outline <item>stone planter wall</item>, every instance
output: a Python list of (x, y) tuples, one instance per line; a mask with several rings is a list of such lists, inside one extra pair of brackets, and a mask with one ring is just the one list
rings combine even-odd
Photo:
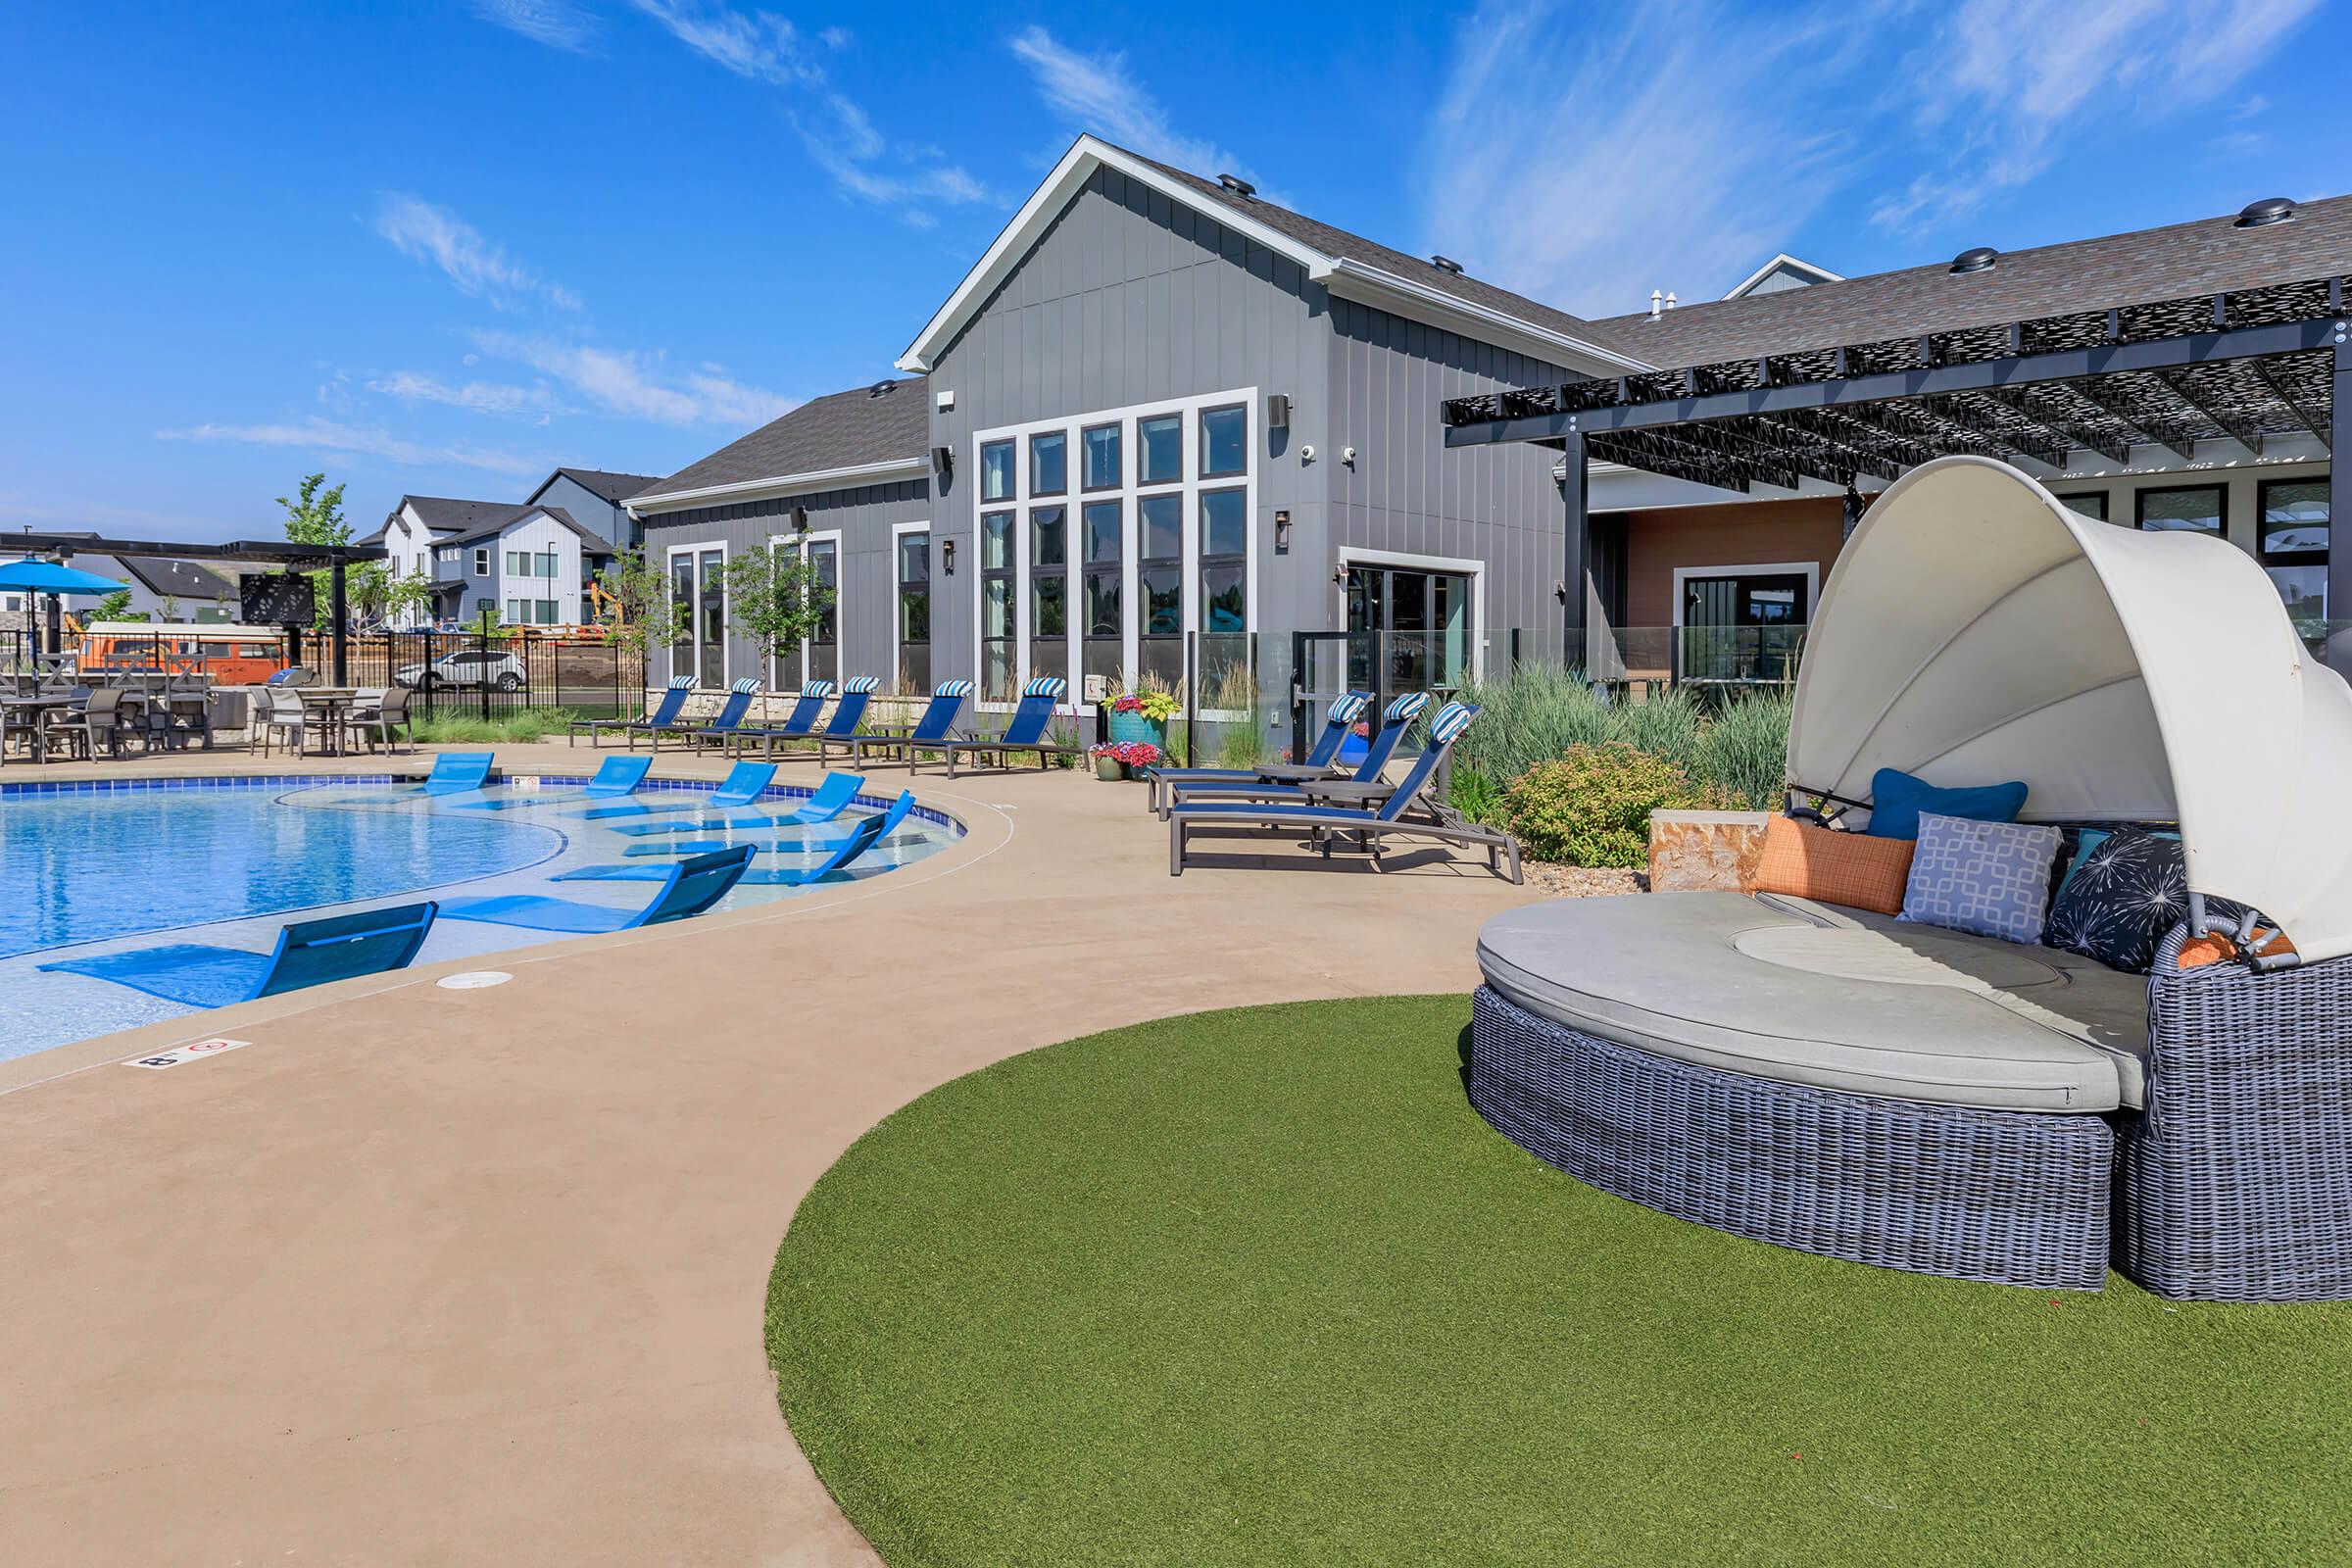
[(1772, 813), (1757, 811), (1661, 810), (1650, 814), (1648, 867), (1650, 891), (1748, 891), (1762, 851), (1765, 827)]

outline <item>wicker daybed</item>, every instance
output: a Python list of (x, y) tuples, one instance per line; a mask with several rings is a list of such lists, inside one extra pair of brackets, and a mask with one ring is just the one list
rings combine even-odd
[[(1794, 797), (1866, 826), (1870, 781), (1881, 766), (1950, 784), (2024, 777), (2034, 822), (2177, 823), (2190, 914), (2161, 944), (2147, 975), (2111, 970), (2070, 952), (1966, 934), (1800, 898), (1721, 892), (1558, 902), (1498, 916), (1480, 947), (1470, 1098), (1495, 1129), (1579, 1180), (1740, 1236), (1870, 1264), (2044, 1289), (2099, 1289), (2109, 1266), (2173, 1298), (2352, 1299), (2352, 689), (2305, 652), (2273, 588), (2249, 557), (2218, 539), (2137, 532), (2082, 518), (2007, 466), (1966, 457), (1923, 466), (1888, 488), (1844, 550), (1815, 620), (1796, 695), (1788, 775)], [(2205, 927), (2235, 937), (2230, 956), (2183, 968), (2181, 954)], [(2254, 942), (2255, 915), (2218, 918), (2221, 899), (2257, 912), (2287, 941)]]

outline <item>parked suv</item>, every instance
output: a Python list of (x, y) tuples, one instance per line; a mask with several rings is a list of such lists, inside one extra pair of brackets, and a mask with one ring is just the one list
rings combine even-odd
[(527, 685), (527, 674), (521, 661), (511, 652), (464, 650), (442, 656), (428, 667), (421, 663), (407, 665), (394, 672), (396, 683), (416, 689), (449, 688), (489, 688), (503, 692), (516, 691)]

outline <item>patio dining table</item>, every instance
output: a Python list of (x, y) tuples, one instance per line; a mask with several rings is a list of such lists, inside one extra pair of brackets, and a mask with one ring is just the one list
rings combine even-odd
[(0, 697), (0, 764), (8, 760), (7, 742), (12, 732), (21, 729), (26, 733), (28, 760), (36, 763), (46, 761), (45, 717), (52, 710), (70, 709), (78, 700), (68, 692)]
[(345, 756), (346, 727), (350, 713), (359, 696), (359, 687), (303, 686), (291, 688), (308, 711), (319, 719), (320, 755)]

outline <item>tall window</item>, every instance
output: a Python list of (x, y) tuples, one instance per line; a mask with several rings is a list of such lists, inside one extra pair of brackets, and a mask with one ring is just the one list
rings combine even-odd
[(1032, 435), (1030, 442), (1030, 479), (1029, 494), (1032, 498), (1064, 494), (1067, 489), (1067, 434), (1061, 430)]
[(1084, 639), (1082, 669), (1087, 680), (1118, 681), (1124, 665), (1124, 584), (1123, 503), (1114, 500), (1090, 502), (1082, 510), (1082, 545)]
[(1138, 419), (1139, 467), (1137, 483), (1147, 485), (1177, 482), (1183, 478), (1182, 447), (1183, 419), (1181, 415), (1164, 415)]
[(901, 691), (920, 695), (932, 688), (930, 646), (930, 543), (928, 532), (906, 532), (896, 536), (897, 580), (898, 655), (897, 680)]
[(669, 557), (672, 601), (679, 612), (679, 635), (670, 648), (672, 675), (696, 675), (706, 689), (726, 685), (725, 639), (724, 550), (721, 546), (674, 548)]
[(1221, 489), (1200, 493), (1200, 637), (1195, 667), (1204, 694), (1221, 690), (1235, 675), (1248, 669), (1247, 570), (1247, 493), (1239, 489)]
[(808, 561), (812, 569), (816, 588), (830, 599), (819, 612), (807, 643), (808, 670), (811, 678), (840, 682), (841, 677), (839, 641), (839, 545), (836, 539), (809, 539), (806, 544)]
[(1014, 443), (1006, 440), (988, 443), (981, 448), (980, 478), (980, 499), (985, 503), (1010, 501), (1014, 492)]
[(1121, 427), (1118, 422), (1087, 427), (1082, 433), (1083, 487), (1090, 492), (1120, 488), (1124, 478), (1121, 449)]
[(2137, 527), (2148, 530), (2181, 530), (2226, 535), (2226, 488), (2220, 484), (2163, 488), (2148, 488), (2137, 491), (2135, 501)]
[(1245, 405), (1202, 410), (1200, 414), (1200, 470), (1201, 477), (1223, 477), (1245, 473), (1248, 466), (1248, 411)]
[(984, 514), (981, 519), (981, 695), (986, 701), (1009, 701), (1015, 684), (1015, 662), (1013, 513)]
[(2324, 620), (2328, 618), (2327, 581), (2330, 537), (2329, 480), (2322, 478), (2266, 481), (2259, 488), (2259, 517), (2258, 558), (2277, 587), (2291, 616), (2299, 620)]
[(1029, 514), (1030, 531), (1029, 587), (1030, 598), (1028, 676), (1062, 675), (1065, 679), (1068, 666), (1068, 549), (1067, 509), (1058, 505), (1032, 509)]
[(1183, 499), (1180, 493), (1147, 495), (1139, 500), (1139, 574), (1142, 619), (1139, 641), (1141, 672), (1176, 684), (1183, 675), (1183, 582), (1182, 534)]

